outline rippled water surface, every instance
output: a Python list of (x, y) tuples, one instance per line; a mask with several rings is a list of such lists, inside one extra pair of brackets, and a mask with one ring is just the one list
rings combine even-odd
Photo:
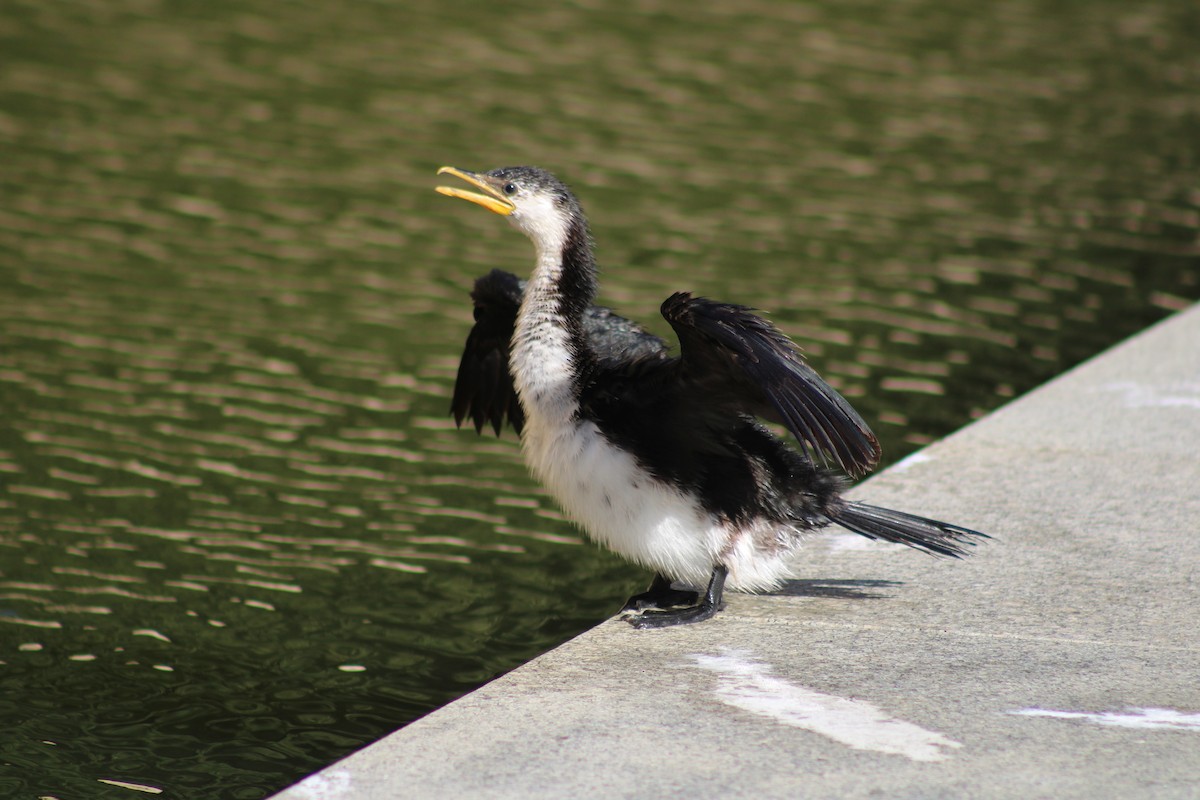
[(525, 271), (531, 247), (496, 217), (433, 194), (435, 167), (541, 163), (574, 184), (589, 211), (600, 246), (605, 301), (665, 332), (656, 306), (672, 290), (683, 289), (766, 308), (874, 424), (893, 461), (1200, 296), (1200, 5), (1179, 2), (799, 3), (310, 3), (9, 0), (0, 11), (0, 714), (0, 795), (15, 797), (262, 797), (606, 617), (649, 577), (583, 542), (526, 477), (511, 433), (498, 441), (455, 430), (445, 411), (458, 353), (472, 319), (465, 292), (491, 266)]

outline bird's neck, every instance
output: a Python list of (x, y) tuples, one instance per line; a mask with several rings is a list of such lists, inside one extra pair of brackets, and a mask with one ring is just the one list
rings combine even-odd
[(583, 330), (583, 315), (596, 296), (596, 269), (586, 225), (579, 221), (556, 236), (547, 236), (537, 241), (537, 263), (524, 291), (512, 344), (512, 362), (515, 384), (529, 418), (571, 416), (577, 408), (578, 384), (591, 356)]
[(583, 219), (576, 217), (560, 231), (554, 233), (537, 242), (537, 264), (528, 284), (542, 288), (544, 301), (553, 298), (556, 313), (568, 324), (578, 323), (595, 299), (597, 291), (597, 273), (590, 235)]

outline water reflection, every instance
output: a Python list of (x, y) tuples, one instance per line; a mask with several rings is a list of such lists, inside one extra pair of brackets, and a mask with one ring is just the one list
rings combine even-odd
[(15, 0), (0, 13), (0, 186), (0, 697), (0, 717), (10, 724), (0, 788), (14, 795), (126, 797), (140, 785), (180, 796), (260, 797), (608, 615), (646, 577), (582, 542), (525, 477), (514, 443), (456, 431), (444, 410), (470, 317), (466, 293), (475, 276), (494, 266), (523, 270), (531, 258), (523, 238), (444, 204), (431, 190), (437, 164), (542, 163), (575, 184), (594, 221), (604, 268), (604, 300), (665, 333), (657, 303), (678, 288), (766, 308), (875, 425), (893, 460), (1197, 297), (1200, 214), (1195, 128), (1200, 60), (1189, 36), (1198, 12), (1185, 2), (1050, 8), (1021, 0), (985, 7), (910, 2), (859, 6), (713, 2), (676, 11), (653, 4), (533, 6), (290, 3), (287, 13), (253, 2), (182, 7), (144, 0), (58, 5)]

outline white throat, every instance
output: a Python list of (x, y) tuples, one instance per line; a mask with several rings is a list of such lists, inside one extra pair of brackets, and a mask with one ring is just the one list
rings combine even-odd
[(561, 422), (575, 414), (577, 403), (574, 393), (575, 356), (567, 329), (559, 315), (558, 285), (561, 274), (561, 264), (556, 254), (543, 256), (526, 286), (523, 299), (518, 313), (512, 346), (511, 360), (514, 382), (529, 420), (536, 425), (539, 417)]
[(559, 315), (559, 298), (563, 251), (568, 237), (567, 223), (562, 214), (547, 200), (545, 206), (524, 210), (515, 218), (511, 218), (513, 225), (530, 237), (537, 251), (537, 262), (526, 287), (518, 313), (512, 345), (511, 360), (514, 383), (530, 423), (536, 427), (541, 419), (561, 424), (574, 416), (578, 406), (574, 393), (575, 354), (568, 331)]

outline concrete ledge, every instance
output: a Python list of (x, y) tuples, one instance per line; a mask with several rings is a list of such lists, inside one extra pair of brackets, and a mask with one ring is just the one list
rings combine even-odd
[(979, 528), (997, 537), (965, 562), (952, 562), (838, 535), (813, 544), (800, 579), (781, 595), (730, 595), (726, 611), (711, 622), (677, 629), (639, 631), (612, 620), (275, 796), (281, 800), (479, 797), (880, 797), (1012, 798), (1196, 797), (1200, 787), (1200, 310), (1200, 305), (1165, 321), (896, 466), (854, 490), (858, 498)]

